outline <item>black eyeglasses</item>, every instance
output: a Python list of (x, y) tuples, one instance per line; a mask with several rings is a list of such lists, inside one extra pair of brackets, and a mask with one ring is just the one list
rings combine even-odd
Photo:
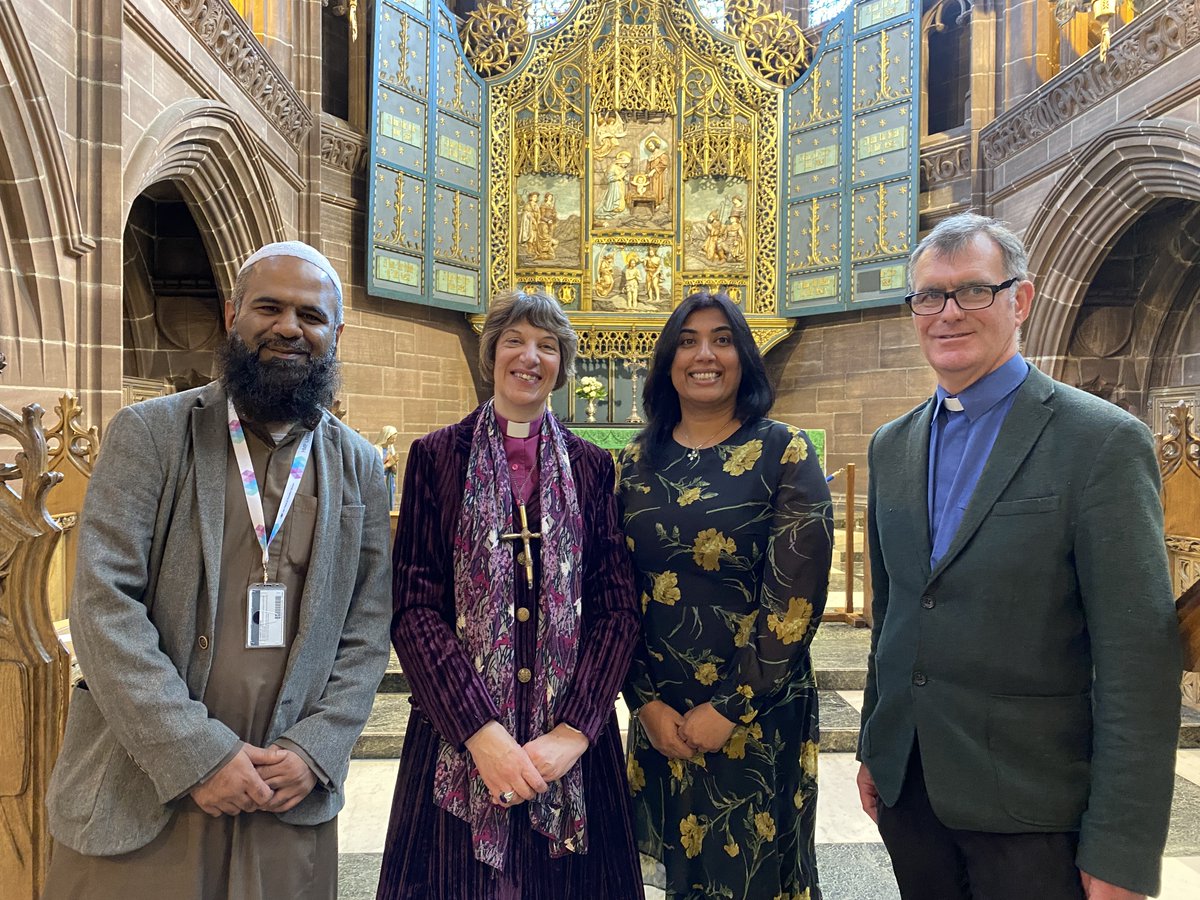
[(961, 310), (977, 310), (989, 307), (994, 301), (997, 294), (1021, 281), (1019, 277), (1013, 277), (1000, 284), (969, 284), (950, 291), (933, 290), (916, 292), (905, 296), (904, 300), (915, 315), (935, 315), (942, 312), (948, 299), (953, 299)]

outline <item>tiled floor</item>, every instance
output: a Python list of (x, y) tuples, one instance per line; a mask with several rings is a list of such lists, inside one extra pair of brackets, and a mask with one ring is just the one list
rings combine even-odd
[[(827, 900), (894, 900), (898, 897), (886, 855), (873, 825), (860, 810), (853, 778), (857, 765), (851, 753), (824, 753), (820, 759), (820, 787), (816, 837), (823, 890)], [(368, 900), (373, 897), (397, 767), (395, 760), (354, 760), (347, 785), (348, 806), (339, 818), (341, 861), (341, 900)], [(1200, 750), (1181, 750), (1178, 754), (1175, 804), (1163, 873), (1162, 900), (1193, 900), (1200, 895)], [(861, 703), (861, 693), (839, 692), (851, 707)], [(661, 892), (649, 892), (647, 898), (662, 898)]]

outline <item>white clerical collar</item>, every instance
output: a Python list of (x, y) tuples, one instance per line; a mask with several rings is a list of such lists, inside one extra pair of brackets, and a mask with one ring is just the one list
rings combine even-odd
[(530, 422), (523, 422), (508, 420), (496, 412), (496, 417), (506, 437), (516, 439), (526, 439), (539, 431), (544, 415), (540, 415)]
[(964, 408), (962, 401), (956, 397), (947, 396), (943, 400), (943, 405), (948, 411), (955, 412), (962, 412)]

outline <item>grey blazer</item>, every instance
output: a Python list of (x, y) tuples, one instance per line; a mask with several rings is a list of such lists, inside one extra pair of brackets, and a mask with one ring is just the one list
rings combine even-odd
[[(86, 496), (71, 614), (72, 636), (87, 687), (73, 690), (64, 742), (47, 794), (50, 831), (56, 840), (87, 855), (118, 855), (144, 846), (160, 832), (172, 815), (171, 801), (186, 793), (234, 750), (240, 739), (201, 704), (210, 671), (222, 541), (228, 437), (225, 390), (216, 381), (206, 387), (125, 407), (112, 419)], [(303, 749), (330, 779), (280, 818), (290, 824), (308, 825), (330, 820), (341, 808), (351, 749), (367, 718), (388, 657), (390, 579), (388, 507), (381, 460), (367, 441), (326, 413), (317, 427), (312, 454), (318, 485), (317, 522), (298, 626), (267, 739), (287, 738)]]
[(932, 570), (927, 496), (931, 400), (879, 430), (871, 441), (868, 519), (874, 598), (874, 620), (859, 751), (885, 803), (893, 806), (901, 793), (910, 749), (918, 738), (929, 797), (937, 816), (950, 828), (1003, 833), (1079, 831), (1078, 865), (1094, 876), (1143, 893), (1156, 892), (1171, 803), (1180, 708), (1180, 653), (1163, 536), (1158, 474), (1150, 433), (1144, 424), (1110, 404), (1060, 383), (1031, 368), (1000, 431), (950, 547)]

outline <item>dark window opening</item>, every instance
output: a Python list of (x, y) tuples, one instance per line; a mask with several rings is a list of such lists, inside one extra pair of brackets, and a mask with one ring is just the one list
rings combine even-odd
[(928, 37), (927, 101), (928, 107), (928, 133), (933, 134), (944, 132), (963, 125), (966, 120), (966, 107), (968, 100), (968, 82), (970, 67), (969, 20), (957, 24), (953, 9), (942, 12), (946, 20), (942, 28), (931, 28)]
[(349, 117), (350, 34), (348, 18), (344, 15), (335, 15), (330, 7), (325, 7), (322, 16), (322, 108), (324, 112), (347, 121)]

